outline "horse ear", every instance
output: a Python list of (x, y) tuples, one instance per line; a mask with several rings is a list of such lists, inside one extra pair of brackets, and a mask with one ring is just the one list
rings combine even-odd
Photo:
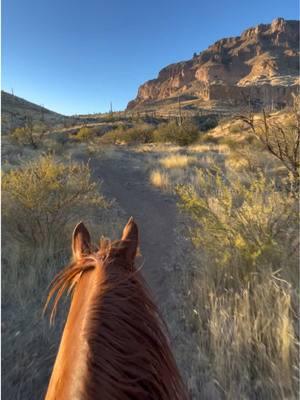
[(72, 246), (73, 256), (74, 260), (78, 260), (82, 258), (84, 256), (90, 254), (91, 250), (91, 240), (90, 235), (87, 229), (83, 223), (84, 222), (79, 222), (76, 226), (73, 232), (72, 241)]
[(139, 240), (138, 229), (137, 225), (133, 219), (133, 217), (131, 217), (127, 223), (123, 230), (122, 239), (120, 240), (122, 240), (124, 244), (124, 248), (126, 253), (126, 257), (129, 262), (133, 262), (136, 256), (138, 245)]

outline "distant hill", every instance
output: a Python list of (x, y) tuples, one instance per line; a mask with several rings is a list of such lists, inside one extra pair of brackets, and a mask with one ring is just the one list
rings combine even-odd
[(64, 121), (69, 118), (64, 116), (60, 114), (49, 110), (43, 107), (33, 103), (14, 95), (8, 93), (4, 91), (1, 91), (1, 102), (2, 122), (1, 126), (3, 135), (14, 129), (25, 124), (26, 118), (31, 117), (35, 121), (45, 122), (46, 124), (53, 125), (60, 123)]
[(195, 53), (192, 59), (169, 65), (160, 71), (157, 78), (146, 82), (139, 87), (136, 99), (128, 103), (127, 110), (149, 110), (161, 109), (174, 106), (178, 101), (178, 96), (187, 109), (199, 108), (214, 109), (232, 109), (251, 104), (252, 108), (260, 109), (267, 106), (279, 109), (292, 103), (292, 93), (297, 93), (299, 86), (299, 21), (293, 20), (288, 21), (278, 17), (270, 24), (262, 24), (244, 31), (241, 36), (222, 39), (198, 54)]

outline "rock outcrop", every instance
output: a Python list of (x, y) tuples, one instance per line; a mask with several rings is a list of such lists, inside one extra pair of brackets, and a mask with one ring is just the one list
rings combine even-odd
[(299, 21), (289, 20), (278, 18), (270, 24), (262, 24), (244, 31), (241, 36), (222, 39), (218, 41), (199, 54), (195, 54), (191, 60), (181, 62), (169, 65), (160, 71), (157, 78), (149, 81), (140, 86), (136, 99), (128, 103), (127, 110), (138, 110), (159, 104), (168, 99), (177, 99), (179, 95), (184, 99), (197, 99), (205, 103), (216, 102), (220, 105), (236, 107), (251, 103), (254, 108), (260, 108), (270, 104), (274, 108), (281, 108), (292, 103), (292, 93), (297, 93), (299, 81)]

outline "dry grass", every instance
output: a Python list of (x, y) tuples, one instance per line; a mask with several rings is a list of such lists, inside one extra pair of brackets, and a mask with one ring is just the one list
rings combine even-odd
[(189, 146), (188, 151), (189, 153), (194, 154), (201, 155), (201, 156), (207, 153), (215, 153), (226, 156), (232, 153), (232, 151), (229, 146), (228, 144), (223, 143), (217, 144), (211, 143), (207, 143), (205, 144), (198, 144), (191, 146)]
[(199, 269), (194, 271), (187, 286), (192, 298), (194, 313), (191, 317), (199, 334), (199, 344), (212, 369), (211, 373), (225, 399), (246, 398), (258, 398), (269, 399), (296, 398), (297, 393), (298, 339), (296, 331), (299, 282), (297, 245), (298, 239), (298, 206), (294, 193), (279, 191), (273, 181), (260, 174), (249, 175), (246, 186), (238, 174), (229, 182), (225, 176), (199, 172), (198, 178), (190, 185), (184, 185), (177, 187), (181, 205), (193, 222), (190, 226), (190, 235), (199, 256)]
[(168, 189), (169, 185), (169, 179), (168, 175), (164, 172), (160, 170), (156, 169), (157, 170), (152, 171), (150, 176), (150, 180), (151, 184), (158, 188), (164, 189)]
[(159, 143), (151, 143), (147, 144), (139, 145), (135, 150), (136, 152), (141, 153), (165, 153), (167, 154), (180, 151), (181, 147), (173, 144)]
[(187, 167), (193, 164), (197, 161), (196, 157), (189, 156), (187, 155), (175, 154), (162, 158), (160, 161), (163, 167), (164, 167), (168, 169), (177, 168), (182, 168)]
[[(230, 294), (221, 295), (216, 292), (209, 293), (205, 291), (206, 295), (210, 295), (208, 330), (210, 345), (204, 349), (210, 351), (213, 368), (219, 385), (222, 389), (227, 399), (251, 397), (255, 392), (256, 398), (272, 399), (295, 398), (297, 391), (295, 384), (295, 368), (297, 364), (297, 341), (291, 316), (292, 311), (291, 300), (291, 294), (288, 288), (278, 284), (273, 280), (267, 280), (263, 282), (255, 283), (254, 294), (250, 288), (244, 288), (234, 296)], [(206, 289), (202, 286), (197, 288), (199, 290)], [(272, 318), (267, 317), (271, 310)]]
[[(217, 129), (221, 144), (211, 143), (193, 145), (186, 149), (186, 157), (197, 157), (192, 169), (187, 165), (180, 168), (168, 168), (163, 160), (176, 158), (178, 152), (158, 149), (156, 156), (148, 159), (156, 167), (158, 161), (164, 168), (159, 170), (155, 167), (153, 172), (167, 179), (169, 185), (156, 185), (163, 190), (176, 191), (185, 212), (186, 223), (194, 249), (188, 258), (192, 267), (185, 266), (184, 284), (187, 296), (182, 310), (190, 329), (197, 332), (201, 358), (200, 362), (194, 361), (192, 369), (197, 375), (198, 387), (205, 387), (206, 399), (213, 399), (296, 399), (298, 392), (297, 382), (299, 359), (297, 348), (299, 342), (298, 315), (299, 296), (298, 245), (298, 230), (299, 224), (297, 199), (298, 195), (286, 168), (274, 157), (255, 142), (245, 141), (239, 131), (241, 126), (228, 121), (225, 127), (232, 141), (234, 135), (237, 144), (222, 142), (222, 133)], [(204, 391), (200, 389), (195, 398)], [(207, 390), (205, 382), (210, 382)]]
[[(178, 185), (194, 181), (197, 168), (202, 168), (210, 170), (214, 170), (222, 165), (224, 160), (224, 154), (214, 151), (209, 148), (208, 151), (198, 152), (193, 151), (192, 155), (188, 154), (180, 154), (174, 149), (170, 149), (162, 152), (160, 148), (155, 152), (147, 153), (145, 160), (149, 166), (150, 170), (150, 181), (152, 185), (159, 188), (164, 191), (168, 192), (172, 191), (175, 186)], [(161, 168), (156, 168), (151, 171), (151, 166), (161, 164)]]
[[(37, 252), (30, 257), (28, 255), (24, 256), (24, 248), (20, 247), (17, 242), (10, 242), (9, 247), (7, 243), (2, 247), (2, 278), (3, 285), (2, 298), (2, 360), (4, 368), (2, 370), (2, 397), (9, 400), (22, 399), (43, 398), (45, 388), (48, 381), (63, 323), (65, 311), (61, 313), (57, 321), (55, 330), (50, 330), (48, 321), (42, 318), (42, 309), (49, 283), (60, 267), (64, 265), (66, 260), (63, 254), (52, 257), (51, 262), (41, 253)], [(16, 253), (14, 257), (8, 253), (9, 248)]]

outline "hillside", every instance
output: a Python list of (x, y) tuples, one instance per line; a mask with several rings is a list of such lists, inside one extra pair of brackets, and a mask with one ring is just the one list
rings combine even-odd
[(33, 103), (14, 95), (8, 93), (4, 91), (1, 91), (1, 96), (2, 130), (2, 134), (5, 134), (17, 127), (22, 126), (26, 122), (26, 118), (30, 117), (34, 121), (38, 121), (43, 122), (50, 125), (54, 125), (60, 123), (69, 118), (64, 116), (60, 114), (49, 110), (43, 107)]
[(245, 30), (240, 36), (236, 37), (221, 39), (200, 53), (194, 55), (192, 59), (169, 65), (160, 71), (157, 78), (146, 82), (139, 87), (136, 99), (128, 103), (127, 110), (163, 109), (167, 104), (169, 108), (178, 103), (178, 96), (186, 109), (200, 108), (209, 109), (232, 109), (250, 105), (256, 110), (268, 106), (273, 109), (280, 109), (292, 103), (292, 93), (297, 93), (299, 80), (299, 21), (293, 20), (288, 21), (278, 17), (270, 24), (263, 24)]

